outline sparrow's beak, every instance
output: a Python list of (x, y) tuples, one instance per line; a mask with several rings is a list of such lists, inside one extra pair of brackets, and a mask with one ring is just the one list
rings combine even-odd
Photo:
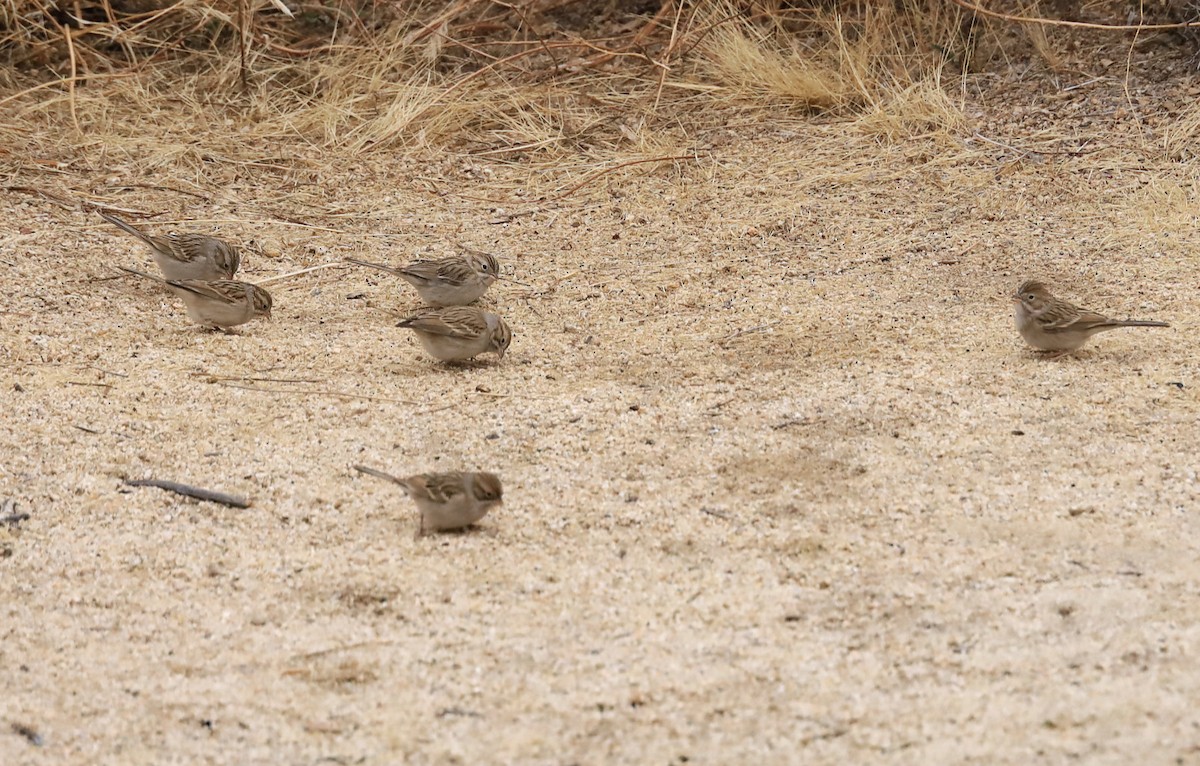
[(1010, 297), (1013, 303), (1020, 303), (1022, 299), (1018, 296), (1014, 295)]

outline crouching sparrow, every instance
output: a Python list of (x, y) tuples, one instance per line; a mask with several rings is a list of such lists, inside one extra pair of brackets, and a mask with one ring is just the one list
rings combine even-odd
[(208, 328), (226, 331), (232, 327), (243, 324), (258, 316), (264, 316), (270, 320), (273, 302), (271, 295), (264, 289), (251, 283), (229, 280), (184, 280), (162, 279), (140, 271), (119, 266), (126, 272), (167, 285), (184, 300), (189, 317), (195, 322)]
[(1015, 320), (1018, 331), (1028, 344), (1038, 350), (1067, 353), (1082, 347), (1091, 336), (1103, 331), (1124, 327), (1170, 327), (1167, 323), (1155, 321), (1127, 320), (1116, 320), (1056, 298), (1042, 282), (1030, 280), (1023, 283), (1012, 297), (1015, 307)]
[(466, 305), (480, 298), (499, 277), (499, 263), (493, 255), (474, 251), (465, 255), (448, 257), (435, 260), (422, 260), (397, 268), (347, 257), (348, 262), (388, 272), (410, 283), (416, 290), (422, 301), (432, 306), (439, 307)]
[(502, 504), (502, 488), (500, 480), (496, 474), (485, 472), (472, 473), (464, 472), (426, 473), (403, 478), (356, 464), (354, 468), (360, 472), (388, 480), (400, 485), (415, 502), (420, 512), (420, 522), (417, 538), (428, 532), (456, 529), (469, 526), (480, 520), (493, 508)]
[(153, 258), (167, 280), (209, 280), (232, 279), (240, 267), (241, 257), (237, 248), (221, 239), (195, 233), (171, 233), (164, 236), (149, 235), (121, 219), (98, 209), (99, 214), (106, 220), (140, 239), (150, 247)]
[(439, 360), (451, 362), (467, 360), (481, 353), (495, 352), (501, 360), (512, 340), (512, 332), (502, 318), (495, 314), (473, 307), (455, 306), (424, 310), (400, 321), (397, 326), (414, 330), (420, 342), (427, 352)]

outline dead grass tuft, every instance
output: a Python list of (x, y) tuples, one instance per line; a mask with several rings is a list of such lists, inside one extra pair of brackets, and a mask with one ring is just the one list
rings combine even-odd
[(744, 99), (788, 99), (807, 107), (830, 109), (846, 106), (854, 100), (854, 88), (836, 58), (826, 63), (796, 47), (781, 49), (771, 43), (770, 39), (749, 24), (734, 25), (730, 24), (716, 31), (705, 48), (707, 72), (713, 80), (725, 84)]
[(1180, 115), (1175, 122), (1164, 129), (1163, 134), (1163, 148), (1168, 158), (1177, 162), (1190, 162), (1200, 157), (1200, 104), (1193, 104)]
[[(1049, 25), (1033, 23), (1021, 24), (1021, 26), (1033, 49), (1052, 71), (1058, 72), (1063, 71), (1065, 67), (1062, 58), (1058, 53), (1048, 34)], [(1038, 0), (1034, 0), (1022, 8), (1022, 15), (1030, 17), (1040, 17), (1044, 15), (1040, 9)]]
[(510, 5), (420, 2), (395, 6), (301, 8), (291, 20), (265, 0), (240, 11), (237, 0), (183, 3), (138, 13), (98, 7), (87, 20), (64, 16), (40, 0), (3, 0), (4, 49), (15, 68), (0, 79), (0, 103), (13, 118), (0, 121), (0, 136), (50, 157), (94, 151), (117, 165), (200, 169), (215, 159), (250, 162), (278, 143), (353, 156), (386, 149), (429, 150), (450, 146), (527, 163), (574, 163), (583, 176), (627, 160), (680, 155), (690, 150), (680, 118), (703, 119), (698, 108), (736, 104), (738, 109), (794, 107), (855, 121), (862, 130), (887, 142), (964, 130), (964, 113), (942, 85), (951, 74), (942, 51), (957, 47), (961, 18), (938, 3), (910, 11), (872, 4), (847, 7), (850, 13), (780, 9), (753, 12), (725, 0), (688, 10), (665, 3), (650, 17), (612, 11), (605, 23), (567, 13), (561, 3)]
[(810, 110), (855, 116), (865, 130), (893, 141), (937, 130), (960, 131), (965, 123), (963, 112), (941, 88), (946, 61), (939, 51), (959, 47), (951, 41), (960, 27), (956, 14), (917, 18), (901, 15), (891, 6), (868, 5), (860, 16), (852, 20), (833, 12), (815, 12), (802, 21), (785, 25), (775, 17), (765, 24), (750, 17), (737, 17), (731, 5), (723, 5), (718, 12), (724, 19), (702, 47), (701, 73), (727, 87), (730, 95), (741, 101), (789, 101)]

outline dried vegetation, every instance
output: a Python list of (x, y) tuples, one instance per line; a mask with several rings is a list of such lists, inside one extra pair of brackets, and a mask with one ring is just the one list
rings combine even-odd
[(294, 141), (353, 155), (384, 149), (463, 144), (515, 154), (557, 157), (638, 134), (637, 121), (682, 110), (789, 105), (819, 113), (862, 118), (864, 127), (892, 139), (928, 132), (961, 130), (964, 121), (958, 99), (941, 87), (943, 72), (962, 63), (946, 53), (966, 50), (962, 10), (936, 3), (917, 11), (870, 3), (853, 10), (745, 6), (726, 1), (677, 6), (667, 2), (643, 17), (630, 4), (611, 4), (597, 15), (584, 3), (540, 2), (513, 5), (487, 2), (309, 5), (184, 2), (159, 7), (144, 3), (61, 4), (37, 0), (6, 0), (1, 51), (12, 66), (5, 70), (6, 129), (29, 142), (55, 133), (71, 148), (94, 145), (173, 163), (181, 134), (220, 148), (249, 141)]

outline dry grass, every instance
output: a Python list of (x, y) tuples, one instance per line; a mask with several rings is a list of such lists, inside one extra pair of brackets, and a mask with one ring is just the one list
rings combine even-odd
[(865, 117), (861, 125), (892, 141), (936, 129), (961, 130), (964, 122), (961, 111), (941, 88), (946, 59), (938, 52), (960, 46), (958, 15), (900, 16), (893, 6), (868, 4), (860, 18), (852, 21), (835, 12), (813, 12), (797, 30), (795, 22), (785, 26), (780, 18), (769, 18), (766, 23), (738, 15), (732, 4), (719, 5), (711, 21), (716, 30), (702, 43), (699, 70), (711, 80), (724, 84), (733, 98), (761, 103), (790, 102), (815, 110)]
[(1200, 157), (1200, 103), (1193, 103), (1179, 116), (1177, 120), (1163, 131), (1162, 146), (1167, 156), (1171, 159), (1178, 162), (1190, 162)]
[[(325, 39), (313, 32), (303, 36), (279, 14), (256, 14), (256, 26), (243, 22), (248, 43), (243, 61), (236, 5), (194, 2), (153, 14), (93, 23), (67, 36), (65, 27), (38, 27), (31, 21), (49, 12), (35, 3), (23, 3), (24, 16), (10, 4), (9, 49), (23, 61), (50, 61), (61, 80), (47, 83), (34, 76), (17, 77), (6, 98), (18, 119), (8, 125), (40, 123), (39, 136), (53, 123), (72, 126), (62, 148), (96, 145), (138, 156), (155, 155), (154, 163), (193, 163), (251, 141), (302, 141), (315, 148), (355, 154), (398, 147), (421, 148), (458, 143), (561, 158), (597, 144), (646, 144), (644, 112), (735, 100), (769, 109), (792, 105), (865, 119), (862, 126), (890, 141), (936, 130), (962, 130), (962, 113), (941, 89), (942, 60), (934, 54), (956, 27), (952, 17), (904, 16), (869, 5), (856, 19), (825, 12), (804, 19), (750, 15), (724, 1), (695, 12), (658, 17), (622, 38), (585, 42), (568, 29), (552, 37), (512, 40), (456, 38), (452, 20), (435, 15), (438, 6), (413, 5), (402, 15), (383, 15), (369, 31), (342, 18), (326, 19)], [(180, 135), (194, 135), (201, 143), (178, 149)], [(167, 145), (162, 153), (151, 150), (156, 142)]]
[[(1050, 37), (1049, 29), (1046, 25), (1038, 24), (1022, 24), (1021, 27), (1028, 39), (1032, 48), (1045, 63), (1054, 71), (1061, 71), (1063, 67), (1063, 62)], [(1039, 17), (1043, 16), (1038, 0), (1033, 0), (1022, 8), (1022, 15), (1030, 17)]]

